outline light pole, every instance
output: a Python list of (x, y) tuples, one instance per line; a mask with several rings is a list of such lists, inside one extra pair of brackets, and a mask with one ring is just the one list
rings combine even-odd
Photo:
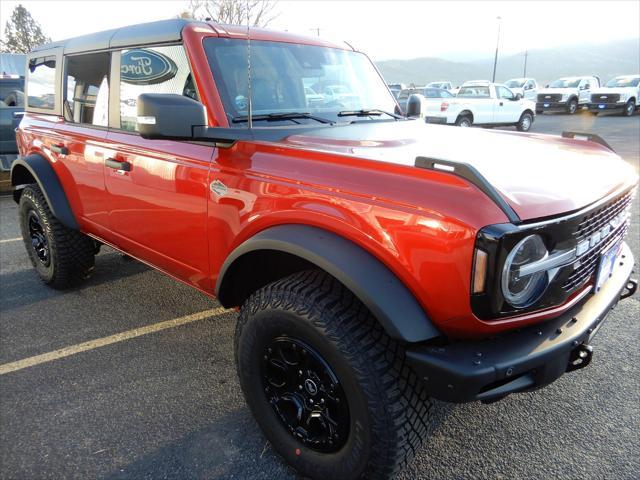
[(525, 50), (524, 59), (524, 68), (523, 77), (527, 78), (526, 77), (527, 65), (528, 51), (529, 50)]
[(495, 82), (498, 56), (499, 43), (500, 37), (501, 17), (499, 16), (497, 17), (496, 17), (498, 21), (498, 30), (496, 48), (495, 53), (494, 64), (492, 82)]

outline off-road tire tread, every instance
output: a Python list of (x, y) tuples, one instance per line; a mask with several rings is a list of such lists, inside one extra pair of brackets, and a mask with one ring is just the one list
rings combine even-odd
[(357, 374), (357, 379), (366, 396), (372, 418), (377, 420), (372, 427), (373, 437), (373, 449), (370, 462), (361, 477), (369, 479), (390, 479), (411, 460), (418, 450), (427, 434), (433, 415), (433, 401), (428, 395), (424, 385), (407, 363), (403, 345), (389, 337), (379, 323), (362, 303), (345, 287), (323, 271), (311, 270), (297, 273), (263, 287), (248, 298), (241, 308), (235, 334), (236, 366), (240, 365), (238, 357), (238, 342), (249, 319), (262, 309), (287, 309), (305, 317), (342, 353), (349, 364)]
[[(56, 289), (64, 289), (75, 285), (88, 277), (94, 268), (96, 243), (89, 237), (76, 230), (66, 227), (54, 216), (39, 186), (34, 184), (24, 188), (20, 197), (20, 211), (24, 201), (30, 200), (39, 211), (41, 221), (49, 239), (50, 254), (55, 262), (54, 273), (50, 281), (40, 277), (43, 282)], [(31, 247), (28, 243), (28, 233), (23, 231), (23, 238), (31, 261), (34, 265), (37, 260), (32, 255)]]

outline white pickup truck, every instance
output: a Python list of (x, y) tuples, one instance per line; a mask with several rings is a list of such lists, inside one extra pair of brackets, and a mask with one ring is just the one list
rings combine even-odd
[(486, 126), (514, 126), (520, 131), (528, 131), (533, 123), (535, 116), (535, 103), (524, 99), (519, 94), (515, 94), (504, 85), (479, 81), (465, 83), (458, 92), (455, 98), (442, 101), (439, 111), (427, 110), (420, 108), (408, 108), (408, 116), (416, 116), (416, 110), (419, 115), (424, 117), (427, 123), (449, 124), (465, 127), (469, 127), (473, 125)]
[(640, 75), (626, 75), (613, 78), (606, 83), (604, 87), (592, 91), (590, 100), (588, 104), (588, 108), (592, 113), (597, 114), (601, 112), (611, 112), (622, 113), (627, 116), (633, 115), (640, 103)]
[(575, 114), (579, 107), (587, 105), (591, 99), (591, 91), (600, 87), (599, 78), (594, 76), (578, 76), (576, 77), (565, 77), (554, 81), (544, 89), (538, 91), (536, 106), (536, 113), (540, 113), (548, 111), (553, 111), (557, 112), (562, 111), (571, 114)]

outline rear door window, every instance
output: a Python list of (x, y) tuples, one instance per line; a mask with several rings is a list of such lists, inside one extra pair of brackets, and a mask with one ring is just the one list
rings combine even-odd
[(66, 96), (64, 104), (64, 111), (65, 119), (75, 123), (108, 126), (109, 83), (110, 53), (106, 52), (72, 56), (66, 58)]
[(187, 57), (183, 46), (179, 45), (139, 48), (121, 51), (120, 92), (119, 104), (120, 108), (120, 128), (130, 131), (136, 131), (137, 109), (137, 100), (139, 95), (145, 93), (166, 93), (184, 95), (197, 100), (198, 97)]
[(46, 110), (54, 110), (56, 105), (56, 56), (41, 57), (33, 58), (29, 61), (28, 96), (27, 103), (28, 107), (36, 108)]

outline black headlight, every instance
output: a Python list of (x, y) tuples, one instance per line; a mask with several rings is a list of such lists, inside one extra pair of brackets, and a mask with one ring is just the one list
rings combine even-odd
[(530, 235), (521, 240), (508, 254), (502, 270), (501, 283), (502, 296), (512, 307), (521, 308), (528, 306), (534, 303), (542, 296), (548, 285), (549, 278), (546, 270), (540, 270), (529, 273), (523, 272), (523, 267), (534, 265), (548, 257), (549, 253), (540, 235)]

